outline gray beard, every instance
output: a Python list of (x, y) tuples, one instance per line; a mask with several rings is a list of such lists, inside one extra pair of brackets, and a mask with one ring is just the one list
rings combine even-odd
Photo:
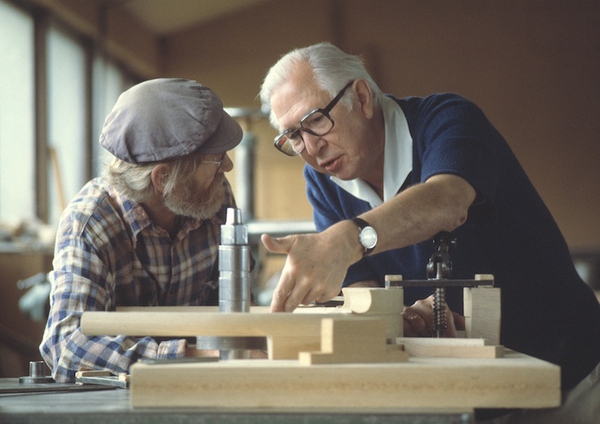
[(220, 211), (223, 205), (225, 198), (224, 182), (225, 178), (223, 175), (217, 175), (214, 180), (204, 191), (200, 192), (195, 190), (191, 181), (189, 181), (163, 198), (164, 204), (167, 208), (178, 215), (203, 220), (211, 218)]

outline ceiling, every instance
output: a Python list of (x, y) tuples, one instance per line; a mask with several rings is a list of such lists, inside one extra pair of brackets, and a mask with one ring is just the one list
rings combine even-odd
[(167, 35), (189, 27), (200, 25), (205, 22), (229, 14), (234, 13), (267, 0), (125, 0), (121, 3), (150, 30), (158, 35)]

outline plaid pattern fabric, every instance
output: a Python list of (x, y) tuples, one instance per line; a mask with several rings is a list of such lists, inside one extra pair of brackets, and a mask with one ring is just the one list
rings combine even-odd
[(220, 239), (220, 226), (225, 220), (225, 209), (235, 205), (230, 186), (226, 181), (227, 200), (221, 212), (211, 220), (184, 219), (176, 237), (172, 240), (166, 231), (154, 225), (142, 206), (121, 196), (103, 180), (98, 178), (89, 182), (72, 201), (62, 215), (58, 230), (51, 279), (50, 312), (40, 349), (42, 356), (52, 369), (52, 375), (57, 382), (73, 382), (76, 371), (83, 368), (105, 369), (114, 373), (126, 372), (131, 364), (141, 358), (175, 358), (185, 355), (186, 341), (181, 339), (158, 342), (151, 338), (115, 337), (88, 337), (81, 332), (80, 318), (83, 311), (113, 311), (120, 306), (193, 306), (206, 304), (210, 291), (218, 286), (218, 247)]

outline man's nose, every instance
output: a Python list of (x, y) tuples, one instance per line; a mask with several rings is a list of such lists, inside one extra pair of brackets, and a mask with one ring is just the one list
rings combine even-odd
[(223, 161), (221, 165), (220, 172), (230, 172), (234, 167), (234, 165), (231, 159), (228, 154), (227, 152), (223, 158)]
[(324, 148), (327, 142), (323, 137), (307, 133), (303, 133), (303, 138), (305, 145), (306, 150), (309, 155), (315, 157), (319, 155), (321, 150)]

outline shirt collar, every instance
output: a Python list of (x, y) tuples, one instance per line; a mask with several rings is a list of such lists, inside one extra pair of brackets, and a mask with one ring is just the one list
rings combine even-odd
[(129, 199), (118, 192), (116, 188), (107, 184), (111, 198), (117, 202), (123, 214), (124, 221), (130, 226), (134, 240), (136, 239), (140, 231), (152, 225), (152, 223), (150, 219), (142, 205)]
[[(132, 232), (134, 245), (135, 244), (139, 235), (144, 229), (153, 227), (153, 223), (142, 204), (132, 201), (118, 192), (112, 185), (110, 188), (110, 195), (118, 202), (123, 213), (123, 217), (125, 221), (130, 227)], [(178, 233), (177, 237), (182, 237), (189, 232), (199, 228), (204, 221), (188, 217), (183, 217), (181, 221), (181, 227)], [(214, 221), (218, 221), (218, 224), (225, 223), (216, 217)], [(185, 232), (182, 234), (182, 229)]]
[(373, 208), (394, 197), (399, 191), (412, 169), (412, 139), (405, 115), (400, 106), (393, 99), (383, 96), (381, 105), (384, 116), (385, 128), (384, 167), (384, 199), (380, 198), (366, 182), (358, 178), (346, 181), (332, 176), (331, 180), (343, 189), (354, 196), (369, 203)]

